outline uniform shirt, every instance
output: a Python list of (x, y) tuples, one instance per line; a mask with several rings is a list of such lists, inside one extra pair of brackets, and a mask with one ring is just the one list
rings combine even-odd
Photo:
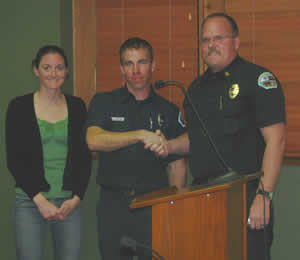
[[(110, 92), (96, 94), (93, 98), (89, 107), (87, 127), (94, 126), (98, 126), (105, 130), (115, 132), (125, 132), (143, 129), (155, 132), (159, 128), (167, 139), (176, 137), (184, 132), (184, 127), (179, 121), (180, 113), (178, 107), (155, 93), (152, 88), (148, 99), (141, 101), (137, 101), (133, 95), (128, 91), (127, 86)], [(120, 189), (136, 187), (144, 191), (148, 191), (159, 188), (164, 187), (168, 185), (168, 178), (166, 172), (166, 167), (169, 162), (179, 159), (178, 156), (171, 156), (166, 159), (162, 159), (158, 157), (151, 151), (144, 149), (144, 144), (140, 142), (111, 152), (99, 152), (99, 163), (97, 183), (103, 186), (115, 187)]]
[(224, 160), (225, 166), (217, 155), (194, 113), (188, 101), (185, 99), (184, 106), (188, 128), (188, 132), (190, 140), (190, 166), (192, 175), (200, 179), (210, 177), (214, 177), (225, 173), (227, 166), (241, 173), (249, 173), (257, 171), (261, 169), (262, 160), (265, 147), (264, 141), (259, 129), (268, 126), (281, 122), (285, 122), (285, 106), (283, 93), (279, 82), (275, 76), (265, 68), (261, 67), (237, 57), (231, 64), (222, 71), (214, 73), (208, 69), (204, 74), (192, 82), (188, 92), (212, 139)]

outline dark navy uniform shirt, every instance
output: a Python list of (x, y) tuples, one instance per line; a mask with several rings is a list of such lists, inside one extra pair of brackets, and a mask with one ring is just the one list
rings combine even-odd
[[(145, 100), (141, 101), (137, 101), (133, 95), (128, 91), (127, 87), (123, 87), (110, 92), (96, 94), (93, 98), (90, 105), (88, 115), (88, 127), (93, 126), (98, 126), (105, 130), (116, 132), (124, 132), (143, 129), (155, 132), (159, 128), (167, 139), (174, 138), (178, 136), (184, 132), (184, 126), (179, 119), (180, 113), (178, 107), (155, 93), (151, 87), (150, 96)], [(164, 187), (168, 185), (168, 177), (166, 173), (166, 168), (169, 162), (179, 159), (179, 156), (171, 156), (165, 159), (159, 158), (151, 151), (144, 149), (144, 144), (141, 142), (110, 152), (99, 152), (99, 165), (97, 183), (101, 185), (123, 189), (136, 187), (146, 192), (159, 188)]]
[[(262, 160), (265, 147), (264, 141), (259, 129), (280, 122), (285, 122), (285, 108), (283, 92), (279, 82), (275, 76), (269, 71), (262, 67), (246, 61), (238, 56), (231, 64), (222, 71), (214, 73), (208, 69), (203, 75), (193, 81), (188, 91), (195, 106), (226, 164), (234, 170), (243, 173), (249, 173), (257, 171), (261, 169)], [(226, 173), (226, 167), (217, 156), (191, 108), (189, 102), (185, 99), (184, 106), (187, 123), (187, 127), (190, 140), (190, 168), (193, 176), (200, 179), (209, 177), (213, 177)]]

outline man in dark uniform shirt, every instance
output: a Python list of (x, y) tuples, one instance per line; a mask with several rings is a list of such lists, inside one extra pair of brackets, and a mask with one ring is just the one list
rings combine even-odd
[(225, 174), (228, 169), (232, 169), (242, 174), (253, 173), (262, 170), (264, 174), (260, 183), (254, 181), (247, 184), (247, 193), (248, 219), (249, 227), (247, 231), (247, 260), (263, 260), (270, 259), (270, 250), (273, 238), (272, 225), (272, 193), (278, 178), (285, 145), (285, 106), (283, 93), (279, 81), (271, 72), (264, 68), (249, 62), (238, 56), (238, 50), (240, 43), (238, 27), (235, 21), (229, 16), (223, 13), (210, 14), (203, 22), (201, 29), (201, 49), (204, 60), (208, 68), (204, 74), (193, 81), (188, 90), (189, 95), (221, 155), (221, 159), (217, 155), (194, 112), (189, 102), (185, 99), (184, 106), (188, 129), (188, 133), (169, 141), (162, 145), (153, 144), (150, 149), (163, 157), (169, 154), (184, 154), (189, 152), (189, 160), (191, 172), (197, 183), (204, 183), (209, 179)]
[[(181, 187), (185, 185), (185, 166), (184, 159), (177, 155), (168, 157), (164, 159), (147, 149), (145, 149), (145, 145), (151, 143), (160, 144), (163, 140), (161, 133), (168, 138), (175, 138), (184, 133), (184, 126), (179, 119), (180, 113), (179, 108), (154, 92), (151, 86), (152, 73), (155, 67), (151, 45), (145, 40), (137, 38), (131, 38), (123, 43), (120, 50), (121, 71), (125, 79), (125, 85), (121, 88), (105, 93), (96, 94), (92, 100), (89, 108), (88, 117), (87, 142), (91, 151), (99, 151), (99, 166), (97, 178), (97, 182), (101, 187), (100, 199), (97, 208), (99, 247), (103, 260), (132, 259), (132, 256), (127, 256), (120, 248), (120, 240), (122, 236), (128, 236), (151, 247), (152, 239), (152, 212), (150, 207), (136, 210), (129, 210), (129, 204), (133, 197), (148, 192), (170, 185)], [(151, 255), (142, 256), (138, 259), (152, 259)], [(167, 173), (168, 165), (170, 168), (169, 177)]]

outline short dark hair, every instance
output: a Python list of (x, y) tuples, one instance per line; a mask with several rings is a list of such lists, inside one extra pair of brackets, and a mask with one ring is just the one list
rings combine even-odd
[(239, 34), (239, 29), (237, 24), (235, 20), (230, 16), (225, 13), (224, 13), (218, 12), (220, 13), (213, 13), (209, 15), (202, 21), (201, 28), (201, 32), (203, 32), (203, 28), (205, 23), (210, 19), (216, 17), (222, 17), (226, 19), (230, 24), (232, 28), (233, 37), (237, 37)]
[(153, 50), (151, 44), (145, 40), (137, 37), (133, 37), (135, 38), (130, 38), (128, 39), (121, 45), (119, 53), (120, 55), (120, 60), (121, 66), (123, 63), (123, 53), (128, 49), (139, 49), (143, 48), (147, 49), (147, 50), (149, 54), (151, 64), (153, 60)]
[(54, 45), (46, 45), (42, 47), (38, 50), (38, 51), (35, 58), (33, 59), (32, 63), (32, 67), (34, 67), (38, 69), (42, 58), (46, 55), (51, 53), (56, 54), (58, 54), (63, 58), (65, 66), (68, 67), (68, 61), (64, 51), (61, 47)]

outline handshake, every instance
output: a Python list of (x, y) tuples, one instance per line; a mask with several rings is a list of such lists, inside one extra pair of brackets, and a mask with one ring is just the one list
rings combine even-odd
[(148, 149), (153, 152), (158, 156), (164, 158), (168, 156), (169, 152), (168, 145), (168, 141), (160, 130), (156, 130), (156, 132), (153, 132), (145, 130), (140, 130), (141, 138), (141, 140), (144, 144), (144, 148), (147, 149)]

